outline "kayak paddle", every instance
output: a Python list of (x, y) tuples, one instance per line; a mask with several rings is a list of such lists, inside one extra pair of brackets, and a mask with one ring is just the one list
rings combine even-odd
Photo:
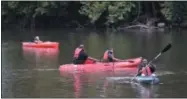
[[(149, 66), (149, 64), (150, 64), (160, 56), (165, 52), (169, 50), (172, 46), (173, 45), (169, 44), (155, 57), (154, 58), (154, 59), (149, 62), (148, 65), (145, 66)], [(134, 78), (140, 73), (137, 73), (133, 78), (131, 81), (135, 79)]]
[[(120, 61), (116, 61), (119, 62), (127, 62), (134, 63), (134, 61), (132, 60), (122, 60)], [(97, 62), (104, 62), (102, 59), (102, 58)]]
[(169, 44), (154, 58), (154, 59), (147, 64), (149, 64), (153, 62), (155, 60), (160, 56), (161, 56), (161, 54), (169, 50), (172, 46), (173, 45)]

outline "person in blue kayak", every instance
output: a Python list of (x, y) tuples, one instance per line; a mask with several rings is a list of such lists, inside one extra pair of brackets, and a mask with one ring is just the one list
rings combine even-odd
[(124, 61), (119, 59), (118, 59), (114, 57), (113, 50), (113, 48), (109, 48), (111, 49), (106, 50), (103, 57), (103, 61), (106, 62), (111, 62)]
[(149, 64), (149, 66), (146, 65), (148, 65), (148, 61), (146, 59), (142, 59), (142, 61), (140, 65), (138, 67), (138, 76), (155, 76), (154, 71), (155, 73), (156, 67), (154, 64)]
[(141, 75), (140, 72), (144, 66), (145, 67), (148, 63), (147, 60), (142, 58), (141, 62), (138, 66), (138, 71), (137, 69), (138, 75), (139, 77)]
[(37, 36), (34, 38), (34, 42), (37, 43), (43, 42), (39, 39), (39, 36)]
[(85, 52), (84, 45), (82, 44), (77, 48), (75, 49), (73, 59), (73, 63), (76, 64), (84, 64), (87, 59), (94, 61), (92, 62), (94, 63), (99, 60), (96, 59), (91, 57), (88, 57), (87, 53)]

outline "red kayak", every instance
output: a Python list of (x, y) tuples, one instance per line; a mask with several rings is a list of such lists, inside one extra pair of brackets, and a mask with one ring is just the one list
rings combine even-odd
[(25, 47), (29, 47), (42, 48), (56, 48), (60, 45), (59, 44), (58, 42), (42, 42), (38, 43), (30, 42), (22, 42), (22, 46)]
[(128, 59), (123, 62), (108, 62), (110, 63), (99, 62), (91, 63), (91, 60), (87, 60), (85, 63), (85, 64), (76, 65), (74, 64), (69, 64), (61, 65), (59, 68), (60, 72), (67, 72), (71, 73), (75, 71), (80, 71), (89, 73), (92, 72), (108, 71), (113, 70), (115, 71), (118, 70), (116, 71), (121, 70), (125, 70), (127, 69), (128, 71), (128, 68), (136, 68), (140, 63), (142, 58), (140, 57), (132, 59)]

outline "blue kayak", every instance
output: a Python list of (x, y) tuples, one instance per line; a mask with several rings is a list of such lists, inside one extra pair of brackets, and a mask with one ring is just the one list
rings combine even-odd
[(137, 83), (150, 84), (159, 84), (159, 79), (155, 76), (137, 76), (135, 79), (135, 81), (139, 82)]

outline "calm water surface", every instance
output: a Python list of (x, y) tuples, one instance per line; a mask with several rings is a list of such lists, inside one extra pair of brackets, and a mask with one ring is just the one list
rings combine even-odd
[[(186, 80), (187, 72), (187, 30), (167, 32), (144, 33), (140, 32), (115, 32), (107, 31), (103, 32), (83, 30), (82, 31), (70, 30), (66, 31), (62, 30), (39, 31), (15, 31), (11, 30), (2, 32), (2, 62), (1, 66), (2, 74), (2, 97), (41, 97), (45, 98), (50, 97), (93, 97), (91, 98), (100, 97), (108, 97), (112, 98), (117, 97), (187, 97), (186, 91), (187, 87), (187, 78)], [(173, 48), (158, 59), (155, 63), (157, 66), (157, 74), (162, 82), (158, 85), (146, 86), (132, 83), (128, 83), (135, 73), (127, 73), (123, 72), (118, 75), (109, 72), (105, 73), (85, 74), (78, 73), (63, 75), (58, 69), (60, 65), (71, 63), (74, 49), (81, 43), (85, 44), (86, 51), (91, 56), (100, 59), (107, 47), (113, 47), (115, 52), (115, 56), (122, 59), (139, 57), (140, 56), (144, 57), (150, 60), (169, 42), (172, 42)], [(40, 49), (22, 48), (21, 43), (23, 41), (32, 41), (34, 35), (39, 35), (42, 40), (51, 41), (56, 41), (60, 43), (59, 49)], [(124, 77), (121, 81), (113, 79), (113, 76)]]

